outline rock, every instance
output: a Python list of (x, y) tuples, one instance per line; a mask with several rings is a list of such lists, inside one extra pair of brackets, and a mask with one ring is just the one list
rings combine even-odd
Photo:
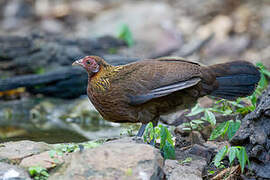
[(0, 162), (0, 179), (3, 180), (31, 180), (31, 179), (28, 174), (25, 170), (14, 165), (11, 165), (6, 163)]
[[(94, 18), (92, 22), (87, 25), (83, 22), (79, 28), (82, 34), (89, 35), (93, 35), (93, 31), (96, 35), (117, 35), (122, 24), (124, 23), (128, 25), (136, 42), (132, 48), (124, 49), (119, 53), (129, 56), (149, 57), (152, 53), (163, 52), (174, 47), (178, 47), (182, 45), (183, 41), (173, 22), (174, 17), (173, 14), (173, 9), (164, 2), (161, 1), (157, 2), (140, 1), (136, 2), (131, 1), (127, 1), (106, 11), (104, 11)], [(147, 21), (144, 19), (147, 18)]]
[(54, 167), (64, 162), (64, 159), (66, 155), (64, 153), (62, 156), (55, 154), (54, 157), (51, 157), (49, 151), (46, 151), (39, 154), (30, 156), (23, 159), (22, 160), (20, 164), (20, 166), (25, 167), (23, 168), (28, 168), (34, 166), (40, 166), (44, 168), (49, 169)]
[(117, 139), (106, 142), (107, 143), (133, 143), (146, 144), (144, 143), (142, 138), (139, 138), (135, 136), (136, 137), (124, 137)]
[(205, 25), (200, 27), (197, 31), (197, 32), (199, 35), (200, 36), (205, 37), (210, 34), (213, 33), (215, 34), (215, 38), (222, 40), (226, 39), (233, 26), (233, 23), (231, 19), (227, 16), (222, 15), (218, 15), (209, 23)]
[(200, 145), (196, 144), (195, 144), (187, 151), (191, 154), (202, 157), (208, 160), (210, 160), (213, 154), (214, 150), (214, 149)]
[(64, 166), (59, 169), (59, 171), (51, 175), (49, 179), (53, 180), (56, 179), (63, 179), (67, 180), (72, 179), (151, 179), (161, 179), (165, 176), (162, 170), (163, 164), (163, 159), (159, 151), (151, 146), (145, 144), (125, 143), (108, 143), (93, 149), (87, 149), (81, 153), (80, 152), (76, 152), (71, 155), (71, 160)]
[[(208, 44), (210, 45), (205, 49), (205, 55), (210, 58), (223, 57), (229, 57), (227, 56), (233, 57), (237, 57), (247, 49), (251, 42), (250, 38), (247, 36), (237, 36), (233, 37), (227, 38), (222, 41), (211, 41), (213, 42)], [(213, 63), (217, 61), (215, 60), (217, 59), (213, 60)]]
[(201, 158), (197, 158), (199, 159), (191, 159), (191, 161), (183, 164), (179, 163), (179, 161), (175, 160), (166, 160), (165, 163), (164, 167), (164, 171), (168, 180), (174, 180), (178, 179), (185, 180), (191, 180), (189, 179), (196, 180), (201, 180), (202, 178), (202, 172), (207, 163), (205, 162), (207, 161)]
[(25, 140), (27, 141), (9, 142), (1, 144), (0, 145), (0, 160), (4, 160), (11, 161), (16, 163), (20, 162), (23, 158), (31, 156), (48, 150), (52, 148), (51, 146), (45, 143), (41, 142), (36, 142)]
[(200, 132), (196, 131), (192, 131), (190, 134), (190, 137), (192, 144), (197, 144), (201, 145), (205, 143), (205, 141), (202, 136)]
[(252, 112), (247, 115), (242, 121), (241, 126), (231, 141), (231, 145), (245, 146), (249, 157), (250, 158), (251, 168), (258, 177), (259, 178), (270, 178), (270, 162), (269, 164), (270, 158), (270, 119), (268, 113), (270, 106), (270, 86), (265, 92), (264, 92), (259, 101), (256, 109)]

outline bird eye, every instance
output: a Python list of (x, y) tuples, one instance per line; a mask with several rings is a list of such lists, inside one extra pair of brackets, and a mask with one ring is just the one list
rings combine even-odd
[(90, 61), (86, 61), (86, 62), (89, 66), (90, 62)]

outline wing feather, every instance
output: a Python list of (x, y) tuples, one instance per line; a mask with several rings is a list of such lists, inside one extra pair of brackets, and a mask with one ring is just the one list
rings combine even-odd
[(147, 93), (138, 95), (129, 96), (131, 105), (139, 105), (147, 102), (155, 98), (157, 98), (169, 95), (170, 94), (177, 91), (188, 88), (195, 85), (201, 81), (202, 80), (198, 77), (195, 77), (188, 80), (171, 84), (161, 87), (157, 88), (152, 90)]

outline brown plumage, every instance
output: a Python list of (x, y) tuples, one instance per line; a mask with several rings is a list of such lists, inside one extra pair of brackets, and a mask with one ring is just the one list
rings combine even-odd
[(244, 61), (237, 61), (209, 66), (205, 66), (179, 58), (164, 58), (145, 60), (140, 61), (122, 66), (112, 66), (105, 62), (102, 58), (95, 56), (86, 56), (86, 57), (73, 63), (80, 65), (85, 68), (88, 73), (89, 78), (87, 91), (89, 98), (104, 119), (114, 122), (141, 122), (144, 124), (157, 121), (160, 115), (168, 114), (179, 109), (191, 108), (196, 102), (198, 98), (206, 95), (210, 95), (231, 100), (252, 94), (260, 78), (260, 73), (251, 63)]

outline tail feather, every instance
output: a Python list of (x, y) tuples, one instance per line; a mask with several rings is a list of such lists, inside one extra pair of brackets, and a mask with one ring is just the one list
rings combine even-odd
[(235, 61), (233, 62), (232, 62), (210, 66), (211, 71), (215, 74), (217, 87), (212, 91), (210, 95), (230, 100), (234, 100), (239, 97), (243, 97), (251, 95), (254, 91), (255, 90), (260, 79), (260, 73), (256, 67), (252, 64), (248, 62), (244, 61)]

